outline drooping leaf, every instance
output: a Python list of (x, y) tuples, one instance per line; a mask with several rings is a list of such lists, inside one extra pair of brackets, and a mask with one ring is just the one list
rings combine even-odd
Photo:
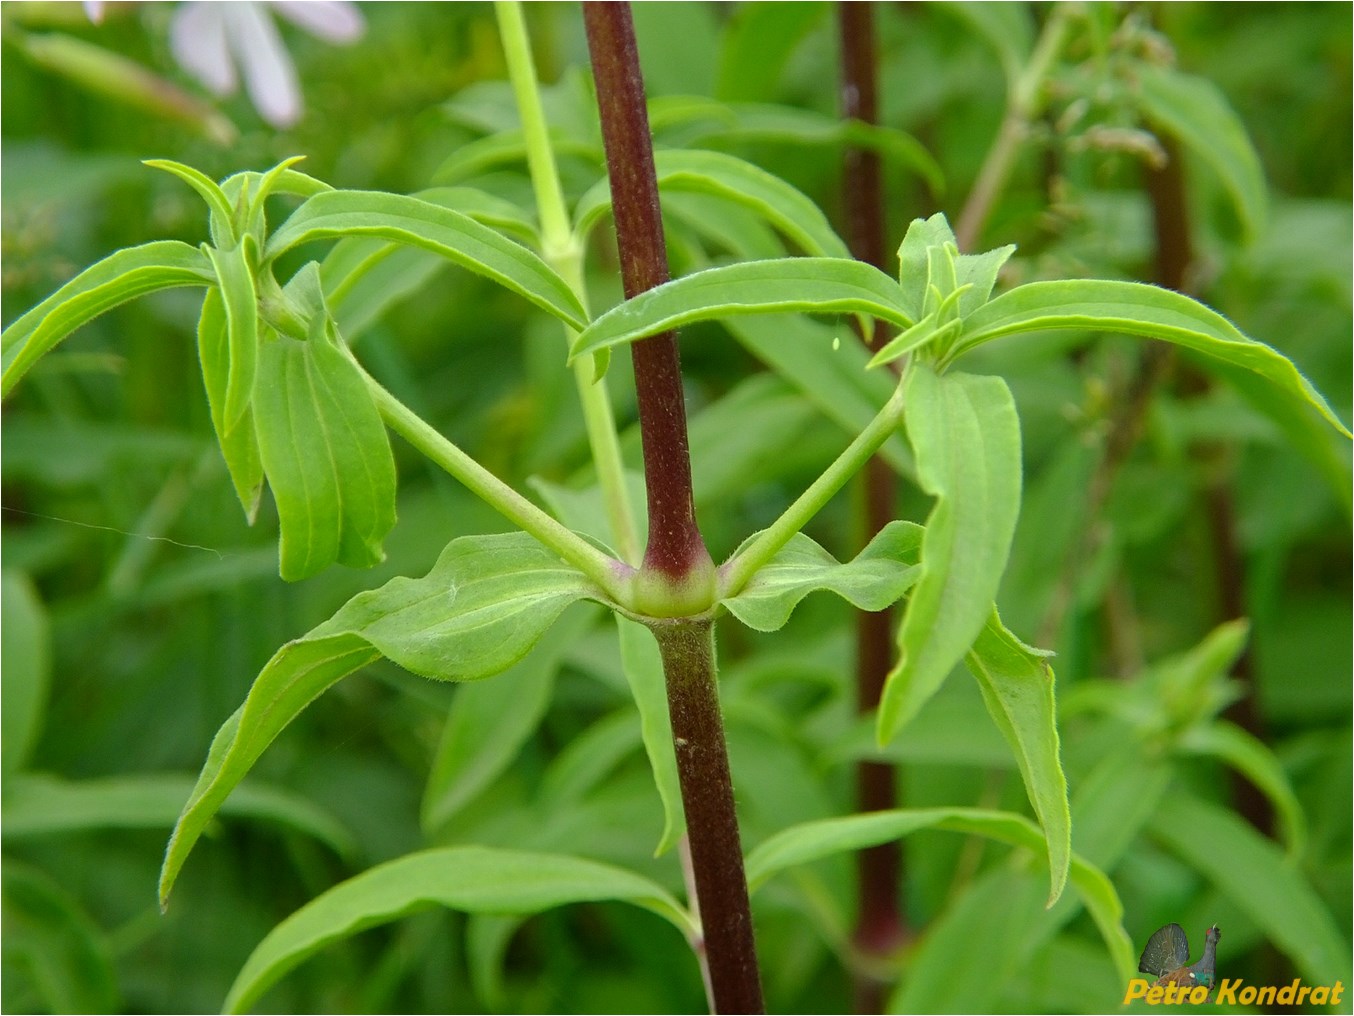
[(689, 275), (642, 293), (600, 316), (577, 336), (572, 345), (571, 358), (642, 338), (693, 322), (752, 314), (795, 312), (828, 314), (848, 313), (880, 318), (908, 328), (913, 322), (900, 300), (896, 282), (864, 262), (830, 258), (793, 258), (722, 266)]
[(782, 628), (801, 599), (817, 590), (831, 590), (861, 610), (878, 611), (897, 601), (916, 580), (923, 528), (901, 520), (887, 524), (852, 561), (842, 564), (804, 533), (798, 533), (764, 566), (738, 594), (720, 602), (743, 623), (756, 630), (768, 632)]
[[(143, 774), (74, 781), (43, 774), (23, 775), (6, 788), (3, 806), (3, 835), (14, 839), (99, 829), (124, 828), (172, 828), (195, 786), (194, 776), (174, 773)], [(356, 853), (356, 844), (351, 834), (335, 817), (308, 799), (288, 791), (263, 784), (247, 782), (239, 786), (221, 808), (222, 814), (270, 821), (306, 833), (334, 849), (339, 854), (350, 857)]]
[(1071, 825), (1066, 778), (1060, 760), (1053, 672), (1044, 653), (1030, 649), (1007, 630), (994, 610), (965, 658), (966, 666), (977, 680), (992, 719), (1009, 744), (1015, 756), (1031, 802), (1047, 841), (1051, 882), (1050, 903), (1061, 894), (1071, 857)]
[(444, 827), (457, 812), (489, 786), (510, 765), (526, 741), (535, 733), (548, 706), (562, 655), (595, 620), (593, 613), (577, 610), (550, 628), (527, 656), (497, 676), (495, 681), (469, 684), (457, 691), (426, 783), (421, 810), (421, 824), (430, 834)]
[[(0, 677), (3, 689), (3, 708), (0, 712), (0, 774), (7, 780), (22, 768), (42, 731), (46, 711), (51, 669), (50, 625), (40, 597), (25, 573), (7, 568), (0, 575)], [(9, 800), (10, 788), (6, 783), (5, 800)]]
[(1287, 862), (1279, 848), (1230, 811), (1178, 789), (1164, 798), (1151, 823), (1152, 835), (1207, 878), (1237, 907), (1246, 913), (1291, 960), (1305, 979), (1315, 984), (1350, 983), (1350, 945), (1341, 934), (1322, 899), (1300, 871)]
[(218, 731), (193, 794), (184, 808), (170, 841), (161, 875), (160, 892), (163, 905), (182, 865), (204, 827), (273, 739), (317, 696), (341, 679), (383, 655), (415, 673), (438, 680), (478, 680), (500, 672), (522, 658), (569, 604), (597, 594), (583, 576), (524, 533), (453, 539), (429, 574), (419, 579), (400, 577), (375, 590), (359, 593), (326, 622), (281, 649), (261, 671), (243, 705)]
[[(672, 191), (711, 195), (750, 209), (793, 241), (808, 255), (838, 258), (850, 258), (849, 251), (817, 206), (798, 189), (747, 161), (725, 153), (693, 150), (655, 152), (655, 165), (660, 193)], [(603, 179), (581, 199), (575, 211), (578, 232), (585, 235), (611, 207), (609, 182)]]
[(1194, 300), (1173, 291), (1142, 283), (1100, 280), (1069, 280), (1026, 283), (996, 298), (968, 317), (958, 349), (963, 351), (996, 338), (1021, 332), (1069, 328), (1127, 333), (1162, 339), (1241, 366), (1269, 380), (1290, 396), (1315, 407), (1342, 435), (1353, 436), (1320, 394), (1289, 360), (1272, 348), (1243, 334), (1230, 321)]
[(280, 573), (289, 582), (314, 575), (335, 562), (365, 568), (383, 559), (382, 541), (395, 524), (395, 471), (392, 453), (382, 420), (355, 362), (324, 336), (304, 341), (277, 335), (263, 343), (253, 407), (261, 460), (277, 503), (281, 526)]
[(202, 251), (179, 241), (158, 241), (118, 251), (92, 265), (5, 329), (0, 338), (3, 372), (0, 393), (7, 394), (39, 358), (80, 327), (109, 310), (136, 297), (161, 290), (186, 286), (209, 286), (217, 279), (210, 262)]
[(936, 498), (923, 537), (920, 575), (910, 597), (898, 635), (900, 657), (885, 683), (879, 710), (879, 741), (890, 740), (938, 688), (953, 667), (963, 659), (988, 620), (1006, 562), (1019, 508), (1022, 470), (1019, 423), (1011, 393), (1000, 378), (950, 373), (940, 377), (925, 363), (915, 363), (906, 382), (905, 419), (922, 488)]
[(581, 328), (588, 317), (570, 287), (534, 253), (465, 215), (420, 198), (378, 192), (356, 191), (328, 191), (308, 199), (270, 237), (263, 256), (266, 263), (295, 246), (317, 240), (339, 237), (368, 236), (426, 249), (501, 284), (574, 328)]
[(249, 407), (257, 371), (259, 350), (258, 305), (254, 279), (249, 253), (252, 246), (252, 238), (247, 237), (232, 250), (224, 251), (208, 246), (205, 251), (216, 272), (227, 324), (228, 365), (222, 419), (223, 431), (228, 432), (238, 427)]
[(221, 290), (213, 286), (207, 290), (198, 323), (198, 352), (213, 425), (234, 489), (250, 525), (256, 518), (262, 492), (264, 472), (255, 429), (252, 408), (246, 403), (242, 417), (234, 427), (226, 427), (227, 388), (230, 378), (230, 345), (226, 313)]
[(633, 872), (576, 857), (479, 847), (454, 847), (421, 851), (372, 868), (317, 897), (274, 928), (249, 957), (232, 986), (222, 1010), (229, 1012), (245, 1012), (286, 972), (322, 948), (355, 933), (436, 905), (470, 913), (509, 914), (536, 913), (574, 902), (614, 900), (630, 903), (659, 915), (684, 934), (695, 932), (690, 918), (663, 888)]
[(1149, 120), (1167, 130), (1189, 151), (1209, 166), (1222, 182), (1234, 204), (1247, 235), (1253, 238), (1263, 231), (1268, 211), (1268, 192), (1261, 163), (1242, 121), (1219, 88), (1207, 79), (1183, 73), (1176, 68), (1157, 66), (1143, 62), (1134, 67), (1139, 100)]
[(659, 856), (671, 849), (686, 831), (686, 826), (673, 742), (662, 659), (653, 635), (640, 624), (617, 614), (622, 666), (639, 714), (643, 742), (664, 812), (664, 828), (654, 854)]

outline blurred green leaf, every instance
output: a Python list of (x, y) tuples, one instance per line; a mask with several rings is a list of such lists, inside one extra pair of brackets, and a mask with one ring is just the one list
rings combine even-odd
[(1144, 63), (1135, 66), (1139, 100), (1148, 120), (1166, 129), (1219, 177), (1232, 200), (1249, 238), (1254, 238), (1264, 230), (1268, 210), (1268, 194), (1263, 170), (1244, 124), (1223, 93), (1212, 81), (1171, 68)]
[(316, 240), (357, 236), (379, 237), (388, 241), (424, 248), (498, 283), (575, 328), (581, 328), (588, 317), (569, 286), (535, 254), (466, 215), (418, 198), (381, 192), (340, 190), (320, 193), (304, 202), (270, 237), (263, 254), (265, 264), (292, 248)]
[(5, 396), (39, 358), (80, 327), (109, 310), (139, 296), (169, 288), (212, 285), (217, 278), (208, 259), (200, 250), (179, 241), (157, 241), (118, 251), (86, 269), (45, 300), (10, 324), (0, 336), (0, 349), (3, 355), (3, 392)]
[(922, 489), (936, 498), (923, 537), (920, 576), (910, 597), (898, 635), (900, 656), (886, 682), (880, 701), (878, 734), (881, 744), (891, 740), (935, 691), (968, 650), (988, 620), (1006, 562), (1019, 508), (1021, 481), (1020, 429), (1012, 396), (1001, 378), (953, 373), (939, 376), (925, 363), (913, 363), (906, 381), (905, 424), (912, 444)]
[(1273, 943), (1289, 957), (1305, 979), (1318, 984), (1350, 983), (1350, 945), (1336, 926), (1322, 900), (1304, 876), (1286, 860), (1279, 848), (1230, 811), (1181, 790), (1164, 798), (1150, 825), (1153, 836), (1202, 874), (1264, 930)]
[(276, 927), (253, 952), (241, 970), (223, 1006), (223, 1012), (246, 1012), (274, 982), (303, 960), (328, 945), (361, 931), (435, 905), (472, 913), (507, 914), (536, 913), (574, 902), (613, 900), (627, 902), (657, 914), (685, 934), (696, 933), (690, 918), (667, 892), (649, 880), (625, 870), (575, 857), (476, 847), (454, 847), (414, 853), (368, 870), (315, 898)]
[(562, 654), (595, 621), (595, 612), (578, 610), (568, 613), (546, 633), (526, 657), (497, 676), (495, 681), (468, 684), (457, 691), (425, 786), (420, 821), (429, 834), (443, 828), (468, 803), (488, 787), (513, 762), (523, 745), (535, 734), (549, 704)]
[[(878, 611), (897, 601), (916, 581), (923, 529), (909, 522), (895, 521), (886, 525), (852, 561), (842, 564), (804, 533), (797, 533), (752, 579), (737, 595), (719, 602), (747, 626), (766, 633), (782, 628), (800, 601), (810, 593), (819, 590), (833, 591), (861, 610)], [(743, 546), (755, 539), (755, 533)]]
[(395, 524), (395, 467), (385, 428), (359, 369), (346, 353), (322, 335), (305, 341), (277, 335), (263, 342), (253, 404), (256, 432), (263, 465), (276, 500), (281, 523), (280, 574), (291, 582), (314, 575), (336, 562), (355, 567), (369, 567), (385, 558), (381, 543)]
[(111, 951), (104, 935), (74, 899), (43, 872), (8, 858), (3, 869), (4, 954), (7, 997), (15, 991), (10, 979), (16, 973), (29, 982), (46, 1008), (56, 1013), (111, 1013), (122, 1009)]
[(724, 101), (762, 101), (774, 98), (776, 83), (797, 45), (828, 16), (831, 6), (820, 1), (784, 5), (752, 4), (735, 8), (723, 29), (718, 61), (714, 94)]
[(1071, 854), (1071, 821), (1066, 780), (1060, 756), (1054, 693), (1054, 675), (1046, 653), (1030, 649), (1005, 628), (995, 610), (964, 659), (967, 667), (977, 680), (992, 719), (1009, 744), (1015, 755), (1029, 798), (1046, 838), (1051, 882), (1049, 905), (1056, 901), (1064, 887)]
[[(0, 669), (0, 679), (3, 683), (3, 708), (0, 712), (0, 773), (6, 781), (23, 767), (42, 732), (50, 684), (52, 647), (49, 621), (42, 601), (26, 574), (6, 568), (0, 575)], [(11, 791), (7, 781), (4, 800), (8, 803)]]
[(958, 17), (969, 24), (980, 38), (994, 49), (1000, 60), (1009, 90), (1013, 90), (1033, 52), (1036, 32), (1031, 9), (1025, 4), (974, 2), (958, 2), (943, 5), (941, 9)]
[(1341, 433), (1354, 437), (1323, 398), (1291, 362), (1270, 347), (1243, 334), (1225, 318), (1192, 299), (1172, 291), (1140, 283), (1084, 279), (1028, 283), (999, 296), (966, 319), (964, 334), (957, 348), (960, 353), (995, 338), (1026, 331), (1069, 328), (1124, 332), (1172, 342), (1249, 369), (1292, 396), (1313, 406)]
[(677, 769), (662, 660), (654, 637), (643, 625), (617, 615), (622, 666), (640, 718), (641, 733), (653, 778), (664, 810), (664, 828), (654, 854), (659, 856), (671, 849), (687, 831)]

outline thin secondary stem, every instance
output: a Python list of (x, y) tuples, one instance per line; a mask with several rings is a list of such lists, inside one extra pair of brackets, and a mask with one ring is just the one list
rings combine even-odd
[(750, 544), (721, 568), (720, 599), (737, 595), (763, 565), (776, 555), (859, 470), (897, 429), (904, 413), (901, 384), (877, 415), (840, 455), (769, 528), (758, 534)]
[[(506, 61), (520, 116), (541, 228), (542, 257), (558, 272), (586, 310), (588, 306), (581, 245), (571, 226), (550, 141), (521, 6), (516, 0), (500, 0), (495, 4)], [(603, 384), (593, 382), (590, 358), (577, 359), (572, 367), (594, 463), (612, 533), (619, 555), (630, 564), (638, 564), (640, 552), (608, 389)], [(570, 345), (577, 333), (565, 326), (566, 345)]]
[(978, 241), (987, 218), (1008, 179), (1017, 153), (1042, 105), (1041, 93), (1046, 79), (1065, 41), (1069, 25), (1069, 14), (1062, 5), (1056, 5), (1045, 25), (1028, 64), (1008, 86), (1009, 91), (1006, 112), (993, 144), (984, 160), (969, 196), (961, 212), (955, 231), (959, 249), (971, 252)]
[(568, 529), (487, 470), (402, 403), (364, 370), (363, 377), (380, 413), (389, 427), (510, 521), (559, 554), (562, 559), (575, 566), (602, 589), (614, 602), (627, 603), (629, 591), (626, 579), (633, 569), (609, 557)]

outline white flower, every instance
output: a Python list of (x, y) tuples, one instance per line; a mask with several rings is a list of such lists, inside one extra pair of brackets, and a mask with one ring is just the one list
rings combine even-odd
[(347, 44), (359, 38), (366, 26), (356, 4), (345, 0), (278, 0), (269, 4), (255, 0), (232, 2), (188, 2), (180, 5), (170, 25), (170, 46), (177, 63), (220, 97), (236, 92), (241, 74), (251, 101), (265, 121), (279, 128), (289, 127), (299, 119), (302, 107), (296, 71), (267, 7), (308, 32), (330, 43)]

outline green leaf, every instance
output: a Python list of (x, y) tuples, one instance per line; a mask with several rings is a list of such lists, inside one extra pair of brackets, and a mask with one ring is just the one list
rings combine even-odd
[(640, 294), (600, 316), (573, 340), (571, 358), (626, 343), (693, 322), (743, 315), (788, 312), (832, 314), (851, 313), (880, 318), (908, 328), (913, 322), (901, 304), (897, 285), (886, 275), (864, 262), (827, 258), (790, 258), (717, 267), (683, 277)]
[(0, 394), (7, 394), (34, 363), (71, 333), (108, 310), (139, 296), (169, 288), (214, 285), (217, 276), (204, 252), (179, 241), (158, 241), (118, 251), (88, 268), (5, 329), (0, 338), (3, 372)]
[[(747, 856), (745, 868), (750, 892), (754, 892), (778, 872), (830, 856), (900, 839), (914, 832), (933, 829), (978, 835), (1027, 849), (1042, 857), (1048, 855), (1044, 836), (1030, 820), (1014, 813), (972, 808), (935, 808), (927, 809), (897, 809), (807, 822), (781, 831), (765, 840)], [(1100, 912), (1107, 922), (1101, 931), (1119, 924), (1123, 912), (1113, 887), (1104, 873), (1075, 854), (1070, 858), (1070, 880), (1092, 913)]]
[[(432, 173), (432, 180), (440, 184), (449, 184), (476, 177), (502, 166), (526, 163), (527, 147), (523, 132), (519, 129), (500, 131), (460, 146)], [(604, 154), (598, 141), (581, 139), (571, 132), (562, 130), (549, 130), (550, 147), (557, 157), (574, 157), (598, 165), (604, 163)]]
[(815, 590), (831, 590), (863, 611), (879, 611), (900, 599), (916, 580), (923, 532), (921, 527), (901, 520), (887, 524), (852, 561), (842, 564), (804, 533), (797, 533), (752, 579), (737, 596), (719, 601), (744, 624), (759, 631), (769, 632), (781, 629), (801, 600)]
[(1021, 482), (1020, 426), (1011, 393), (1001, 378), (951, 373), (940, 377), (927, 364), (913, 363), (907, 381), (904, 418), (916, 459), (919, 484), (937, 500), (928, 518), (922, 544), (921, 573), (911, 594), (898, 636), (900, 656), (882, 691), (877, 730), (881, 744), (891, 739), (935, 692), (987, 624), (1006, 562), (1019, 509)]
[(1225, 720), (1218, 720), (1206, 725), (1193, 727), (1182, 736), (1177, 746), (1183, 753), (1212, 756), (1221, 760), (1242, 774), (1272, 801), (1283, 829), (1289, 859), (1296, 859), (1302, 856), (1306, 843), (1306, 819), (1300, 803), (1280, 762), (1266, 745), (1242, 728)]
[(243, 706), (218, 731), (199, 779), (172, 835), (161, 876), (161, 902), (165, 901), (183, 863), (205, 825), (275, 737), (314, 699), (339, 680), (383, 655), (415, 673), (438, 680), (475, 680), (496, 674), (522, 659), (570, 603), (597, 595), (585, 578), (524, 533), (459, 538), (449, 543), (430, 572), (421, 579), (397, 578), (378, 589), (359, 593), (326, 622), (281, 649), (258, 675)]
[[(848, 259), (851, 254), (817, 206), (798, 189), (747, 161), (725, 153), (677, 150), (655, 152), (655, 164), (660, 192), (691, 192), (713, 196), (748, 208), (793, 241), (808, 255)], [(584, 236), (611, 207), (609, 181), (604, 179), (583, 196), (576, 209), (577, 231)]]
[(957, 348), (960, 353), (992, 339), (1021, 332), (1067, 328), (1120, 332), (1162, 339), (1245, 368), (1268, 380), (1291, 396), (1312, 405), (1346, 437), (1354, 436), (1313, 386), (1288, 359), (1274, 349), (1243, 334), (1230, 321), (1196, 301), (1178, 293), (1143, 283), (1096, 280), (1070, 280), (1028, 283), (999, 296), (971, 315), (965, 322), (965, 332)]
[(654, 854), (660, 856), (672, 848), (687, 830), (678, 775), (662, 660), (654, 637), (643, 625), (629, 620), (617, 614), (622, 667), (640, 717), (642, 739), (664, 812), (664, 828)]
[(225, 423), (228, 385), (231, 377), (230, 356), (231, 351), (226, 311), (221, 289), (214, 287), (207, 289), (198, 324), (198, 352), (214, 430), (236, 493), (248, 522), (252, 525), (257, 515), (264, 481), (263, 466), (255, 430), (253, 411), (248, 402), (237, 425), (229, 429)]
[(1153, 819), (1151, 833), (1177, 855), (1208, 878), (1236, 906), (1256, 923), (1310, 983), (1333, 984), (1338, 980), (1350, 983), (1350, 948), (1317, 891), (1284, 857), (1279, 848), (1230, 811), (1177, 789), (1165, 798)]
[(914, 219), (910, 224), (897, 253), (899, 260), (899, 277), (904, 306), (908, 308), (913, 320), (919, 322), (926, 316), (924, 307), (930, 282), (930, 250), (943, 249), (947, 245), (955, 246), (957, 242), (945, 216), (939, 212), (926, 219)]
[(431, 834), (444, 827), (455, 814), (489, 786), (509, 766), (536, 731), (547, 710), (562, 656), (595, 620), (594, 612), (575, 611), (549, 629), (526, 657), (497, 676), (495, 681), (469, 684), (457, 691), (426, 783), (421, 810), (421, 825)]
[(695, 934), (694, 923), (664, 888), (632, 872), (576, 857), (479, 847), (454, 847), (421, 851), (378, 866), (327, 891), (283, 921), (254, 950), (237, 977), (222, 1008), (227, 1012), (243, 1012), (250, 1008), (272, 984), (300, 962), (326, 946), (361, 931), (436, 905), (470, 913), (511, 914), (535, 913), (576, 902), (614, 900), (629, 903), (659, 915), (684, 934)]
[(977, 680), (990, 715), (1015, 754), (1027, 793), (1046, 838), (1051, 882), (1049, 903), (1056, 900), (1064, 887), (1071, 855), (1071, 825), (1066, 778), (1061, 765), (1054, 695), (1054, 675), (1044, 653), (1029, 648), (1006, 629), (995, 610), (965, 658), (966, 666)]
[(270, 238), (264, 252), (265, 264), (293, 246), (334, 237), (370, 236), (429, 250), (502, 285), (576, 329), (582, 328), (588, 316), (569, 286), (537, 255), (468, 216), (415, 197), (367, 191), (329, 191), (306, 200)]
[(143, 161), (145, 165), (168, 172), (186, 183), (202, 197), (211, 211), (211, 228), (214, 244), (227, 249), (234, 247), (238, 238), (233, 234), (234, 216), (232, 205), (219, 185), (197, 169), (172, 160), (152, 159)]
[(281, 524), (280, 574), (290, 582), (314, 575), (335, 562), (365, 568), (383, 560), (382, 542), (394, 525), (396, 477), (392, 453), (382, 420), (355, 362), (324, 336), (305, 341), (277, 335), (263, 344), (254, 399), (255, 426), (263, 465), (276, 500)]
[(779, 79), (798, 44), (823, 21), (829, 10), (827, 3), (797, 3), (781, 5), (746, 5), (734, 8), (722, 34), (714, 94), (723, 100), (757, 101), (774, 97)]
[(1009, 90), (1013, 90), (1033, 52), (1036, 34), (1030, 10), (1024, 5), (982, 2), (959, 2), (945, 5), (940, 9), (956, 15), (969, 24), (983, 40), (995, 50), (1000, 60)]
[(1233, 201), (1248, 236), (1253, 238), (1263, 231), (1268, 209), (1268, 195), (1262, 166), (1241, 119), (1218, 87), (1211, 81), (1170, 68), (1141, 63), (1133, 68), (1139, 87), (1138, 95), (1143, 111), (1151, 121), (1164, 128), (1207, 165), (1218, 176)]
[[(0, 712), (0, 774), (8, 781), (26, 762), (42, 731), (50, 684), (51, 662), (50, 626), (42, 601), (25, 573), (7, 568), (0, 575), (0, 630), (4, 633), (0, 643), (0, 679), (3, 689), (3, 708)], [(10, 788), (6, 781), (4, 800), (9, 802)]]
[[(3, 805), (3, 832), (6, 839), (33, 837), (97, 829), (126, 828), (172, 828), (194, 788), (195, 779), (187, 774), (150, 773), (138, 775), (71, 781), (44, 774), (23, 775), (6, 788)], [(336, 818), (306, 798), (281, 789), (255, 783), (243, 783), (220, 809), (223, 814), (270, 821), (309, 834), (347, 858), (355, 855), (358, 847), (352, 836)]]
[(249, 251), (253, 241), (247, 238), (229, 252), (207, 246), (206, 253), (216, 272), (224, 302), (228, 342), (228, 365), (222, 422), (226, 433), (240, 425), (249, 407), (257, 372), (259, 340), (258, 325), (258, 304)]
[(9, 857), (3, 866), (4, 956), (7, 1010), (12, 1008), (16, 985), (29, 980), (49, 1011), (60, 1013), (111, 1013), (125, 1008), (119, 998), (111, 951), (105, 935), (68, 892), (41, 871)]

